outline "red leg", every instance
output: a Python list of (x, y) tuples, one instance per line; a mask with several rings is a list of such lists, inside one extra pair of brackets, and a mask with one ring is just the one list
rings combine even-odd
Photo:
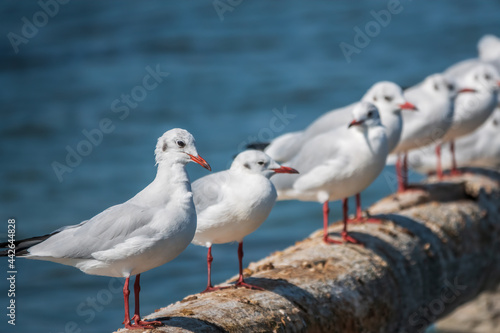
[(260, 290), (264, 290), (263, 288), (256, 286), (248, 284), (244, 282), (242, 261), (244, 253), (243, 252), (243, 242), (240, 242), (238, 246), (238, 250), (239, 268), (239, 276), (238, 280), (235, 285), (237, 287), (243, 287), (251, 289)]
[(210, 292), (212, 291), (226, 289), (230, 287), (213, 287), (211, 281), (211, 266), (213, 259), (211, 252), (211, 248), (212, 246), (211, 245), (208, 249), (207, 258), (207, 262), (208, 280), (206, 289), (203, 291), (201, 292), (203, 293)]
[(442, 180), (443, 178), (443, 174), (441, 164), (441, 145), (439, 144), (437, 144), (435, 150), (437, 160), (436, 171), (437, 176), (439, 180)]
[(396, 168), (398, 187), (398, 191), (396, 192), (400, 193), (404, 192), (406, 190), (405, 185), (404, 179), (401, 162), (401, 156), (398, 154), (396, 162)]
[(126, 329), (136, 329), (153, 328), (153, 326), (149, 327), (144, 326), (140, 325), (132, 324), (131, 321), (129, 313), (129, 294), (130, 296), (129, 283), (130, 277), (127, 277), (125, 281), (124, 287), (123, 290), (125, 309), (125, 318), (123, 324), (124, 324)]
[(408, 153), (406, 151), (403, 156), (403, 170), (402, 175), (403, 173), (403, 182), (404, 190), (407, 190), (408, 188), (408, 165), (407, 161), (408, 157)]
[(362, 218), (361, 200), (360, 193), (357, 193), (356, 196), (356, 220), (361, 220)]
[(325, 201), (323, 205), (323, 230), (324, 228), (323, 237), (323, 241), (326, 243), (340, 244), (343, 242), (335, 240), (329, 237), (328, 232), (328, 226), (329, 210), (328, 201)]
[(131, 324), (129, 312), (129, 296), (130, 292), (129, 287), (129, 277), (127, 277), (125, 281), (123, 289), (124, 301), (125, 312), (125, 316), (123, 324), (125, 324), (125, 328), (130, 328), (131, 326)]
[(348, 198), (344, 198), (343, 200), (342, 198), (343, 214), (343, 230), (341, 233), (342, 238), (344, 242), (356, 244), (361, 244), (361, 243), (349, 235), (347, 231), (348, 208)]
[(374, 218), (370, 218), (364, 217), (362, 216), (361, 201), (360, 193), (356, 194), (356, 218), (354, 219), (347, 220), (347, 223), (351, 224), (366, 223), (381, 223), (381, 220)]
[(162, 322), (158, 321), (142, 321), (140, 315), (139, 295), (140, 291), (140, 274), (137, 274), (135, 280), (134, 286), (135, 306), (135, 310), (134, 315), (132, 319), (135, 323), (136, 328), (154, 328), (154, 327), (150, 325), (162, 325)]
[(337, 244), (341, 244), (345, 242), (357, 244), (363, 244), (358, 241), (353, 238), (354, 237), (349, 236), (347, 231), (348, 203), (347, 198), (342, 199), (343, 213), (343, 230), (341, 234), (343, 241), (334, 240), (328, 236), (328, 212), (329, 214), (328, 202), (325, 202), (323, 207), (324, 215), (324, 234), (323, 238), (324, 242), (328, 243)]
[(451, 167), (450, 175), (455, 176), (461, 175), (461, 172), (458, 170), (456, 161), (455, 148), (454, 141), (451, 141), (450, 144), (450, 150), (452, 157), (452, 169)]

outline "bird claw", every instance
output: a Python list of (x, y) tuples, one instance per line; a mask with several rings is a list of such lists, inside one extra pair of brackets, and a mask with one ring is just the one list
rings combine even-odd
[(379, 219), (370, 217), (356, 217), (356, 218), (348, 220), (347, 223), (350, 224), (355, 224), (368, 223), (372, 223), (381, 224), (383, 220)]
[[(152, 329), (156, 327), (154, 326), (158, 326), (163, 325), (163, 323), (159, 321), (145, 321), (141, 320), (139, 316), (136, 314), (130, 319), (132, 320), (127, 323), (123, 323), (125, 324), (125, 328), (130, 329)], [(131, 323), (131, 321), (134, 321), (134, 324)]]
[(324, 238), (323, 236), (323, 241), (328, 244), (341, 244), (344, 242), (336, 240), (335, 240), (329, 237), (330, 236), (325, 236)]
[(156, 327), (149, 325), (145, 325), (129, 324), (125, 324), (125, 328), (128, 329), (132, 330), (139, 329), (153, 329)]
[(261, 288), (261, 287), (249, 284), (243, 281), (239, 281), (233, 286), (237, 287), (235, 288), (242, 287), (254, 290), (259, 290), (263, 291), (266, 289)]
[(346, 232), (343, 231), (341, 234), (342, 236), (342, 238), (346, 243), (350, 243), (363, 246), (365, 245), (361, 242), (357, 240), (351, 236)]
[(206, 293), (215, 291), (220, 290), (227, 289), (231, 287), (229, 286), (218, 286), (220, 287), (207, 286), (207, 288), (203, 291), (200, 293)]
[(323, 239), (323, 240), (325, 243), (334, 244), (339, 244), (350, 243), (363, 246), (365, 245), (351, 236), (346, 232), (342, 232), (341, 234), (342, 238), (343, 241), (335, 240), (326, 235)]

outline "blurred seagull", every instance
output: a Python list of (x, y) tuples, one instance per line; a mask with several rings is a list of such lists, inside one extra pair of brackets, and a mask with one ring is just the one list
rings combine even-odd
[[(16, 255), (30, 259), (45, 260), (73, 266), (88, 274), (126, 278), (123, 290), (125, 307), (125, 328), (132, 329), (152, 328), (162, 323), (157, 321), (150, 322), (141, 320), (139, 308), (140, 274), (170, 261), (176, 257), (190, 244), (196, 229), (196, 215), (190, 183), (185, 168), (186, 163), (193, 161), (210, 170), (210, 166), (197, 152), (193, 136), (184, 129), (172, 129), (161, 136), (158, 140), (155, 151), (155, 155), (158, 168), (154, 181), (128, 201), (111, 207), (92, 218), (79, 224), (61, 228), (47, 235), (23, 240), (16, 242)], [(135, 313), (131, 319), (129, 313), (129, 278), (136, 274), (134, 289), (135, 295)], [(0, 245), (4, 248), (9, 245), (5, 243)], [(6, 250), (0, 255), (7, 255)]]
[[(366, 92), (361, 101), (372, 103), (377, 107), (382, 123), (386, 130), (389, 153), (393, 150), (399, 142), (403, 128), (402, 110), (417, 110), (414, 104), (407, 101), (400, 86), (392, 82), (386, 81), (382, 81), (375, 84)], [(362, 102), (356, 102), (347, 106), (327, 112), (312, 123), (303, 131), (287, 133), (275, 139), (271, 143), (265, 150), (266, 153), (279, 162), (287, 162), (297, 154), (304, 144), (314, 137), (318, 135), (339, 127), (344, 127), (352, 118), (352, 110)], [(356, 221), (362, 221), (361, 197), (358, 192), (356, 195)]]
[[(402, 115), (404, 124), (402, 134), (399, 142), (392, 153), (398, 155), (396, 159), (396, 168), (398, 175), (398, 192), (404, 192), (407, 188), (407, 152), (414, 149), (426, 146), (433, 143), (440, 142), (441, 139), (451, 127), (452, 123), (454, 108), (454, 100), (458, 93), (470, 92), (474, 90), (468, 88), (458, 89), (453, 81), (446, 79), (443, 74), (433, 74), (424, 79), (422, 82), (410, 88), (405, 91), (405, 96), (407, 100), (416, 105), (419, 111), (415, 113), (406, 113)], [(400, 156), (403, 155), (402, 162)]]
[[(479, 128), (469, 135), (458, 138), (455, 143), (456, 149), (456, 161), (457, 167), (485, 167), (494, 168), (500, 166), (500, 107), (497, 107), (488, 120)], [(436, 156), (433, 154), (435, 146), (427, 146), (426, 148), (411, 151), (408, 158), (410, 166), (418, 172), (425, 173), (432, 173), (436, 171)], [(451, 162), (451, 157), (443, 151), (443, 169), (449, 169), (452, 167)]]
[(442, 139), (443, 142), (449, 142), (452, 159), (451, 175), (458, 173), (455, 156), (454, 140), (471, 133), (481, 126), (492, 114), (498, 102), (498, 93), (500, 86), (500, 77), (498, 72), (493, 65), (485, 63), (479, 63), (470, 68), (463, 76), (456, 79), (458, 86), (467, 86), (474, 91), (466, 94), (459, 94), (456, 98), (454, 104), (454, 112), (451, 126)]
[(288, 200), (295, 199), (305, 201), (317, 201), (323, 204), (323, 211), (324, 231), (323, 240), (328, 243), (342, 243), (329, 237), (328, 232), (328, 201), (343, 199), (343, 218), (344, 228), (341, 234), (344, 241), (359, 244), (360, 242), (347, 234), (347, 198), (360, 192), (370, 185), (383, 170), (388, 152), (388, 141), (385, 129), (381, 122), (379, 112), (373, 104), (366, 102), (362, 102), (355, 105), (352, 111), (354, 119), (344, 127), (340, 127), (316, 136), (304, 142), (301, 149), (295, 157), (285, 164), (300, 171), (302, 175), (278, 175), (272, 180), (278, 192), (278, 200)]
[(206, 176), (197, 180), (193, 184), (194, 201), (198, 218), (198, 223), (193, 243), (199, 245), (208, 247), (207, 261), (208, 271), (208, 282), (205, 292), (221, 289), (225, 287), (213, 287), (211, 281), (211, 264), (213, 260), (211, 252), (212, 244), (220, 244), (232, 242), (238, 242), (239, 278), (236, 285), (254, 289), (262, 289), (244, 282), (242, 265), (243, 251), (243, 238), (253, 232), (263, 223), (270, 213), (277, 196), (275, 189), (269, 178), (278, 173), (299, 173), (294, 169), (280, 165), (263, 152), (254, 150), (248, 150), (238, 154), (232, 164), (230, 169)]

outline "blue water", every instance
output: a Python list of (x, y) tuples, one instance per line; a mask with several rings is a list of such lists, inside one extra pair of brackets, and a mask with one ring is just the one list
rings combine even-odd
[[(500, 33), (500, 1), (402, 1), (386, 26), (372, 31), (373, 37), (347, 62), (339, 46), (342, 41), (354, 45), (355, 26), (362, 28), (375, 18), (369, 12), (387, 9), (386, 1), (313, 1), (306, 2), (244, 1), (219, 16), (211, 1), (101, 1), (72, 1), (59, 6), (57, 14), (44, 20), (39, 4), (11, 0), (0, 3), (0, 114), (0, 173), (1, 239), (6, 240), (8, 217), (16, 218), (16, 235), (18, 239), (46, 233), (65, 225), (78, 223), (113, 205), (127, 200), (151, 181), (155, 174), (153, 151), (157, 137), (172, 127), (186, 128), (196, 136), (199, 152), (216, 171), (227, 168), (234, 154), (255, 137), (263, 139), (302, 128), (324, 112), (359, 99), (372, 84), (380, 80), (392, 80), (403, 86), (413, 85), (427, 75), (442, 70), (454, 62), (476, 56), (476, 42), (485, 33)], [(2, 259), (0, 279), (0, 332), (107, 332), (122, 326), (123, 302), (119, 283), (109, 278), (85, 275), (73, 268), (51, 263), (17, 259), (16, 264), (16, 326), (7, 325), (7, 263)], [(206, 283), (205, 248), (191, 246), (174, 261), (142, 275), (141, 307), (144, 315), (203, 289)], [(245, 239), (245, 264), (293, 244), (321, 227), (321, 208), (317, 203), (279, 202), (261, 229)], [(219, 283), (237, 273), (236, 244), (214, 247), (213, 280)], [(393, 169), (388, 167), (375, 183), (363, 193), (364, 206), (394, 191)], [(52, 166), (54, 160), (64, 165), (68, 148), (76, 148), (92, 151), (59, 180)], [(83, 130), (93, 131), (107, 117), (112, 128), (97, 145), (81, 147)], [(23, 17), (32, 23), (35, 16), (40, 28), (13, 48), (8, 36), (12, 32), (22, 37)], [(148, 67), (169, 73), (152, 91), (141, 88)], [(187, 167), (192, 180), (207, 174), (206, 170), (194, 164)], [(295, 117), (279, 121), (273, 120), (276, 113), (285, 111)], [(134, 93), (138, 102), (120, 102), (121, 96)], [(333, 218), (339, 218), (339, 203), (333, 203)], [(113, 112), (112, 105), (117, 98), (121, 111)]]

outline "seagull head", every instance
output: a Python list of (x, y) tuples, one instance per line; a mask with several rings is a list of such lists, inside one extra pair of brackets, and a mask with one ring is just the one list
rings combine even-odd
[(253, 150), (246, 150), (237, 155), (232, 164), (231, 169), (236, 169), (248, 173), (259, 174), (269, 179), (272, 176), (277, 173), (298, 173), (298, 171), (290, 167), (282, 166), (275, 161), (265, 153), (261, 151)]
[(500, 38), (489, 34), (482, 37), (479, 41), (477, 46), (480, 59), (483, 61), (495, 61), (500, 59)]
[(491, 92), (498, 91), (500, 87), (500, 75), (497, 70), (493, 65), (486, 63), (480, 63), (471, 68), (465, 75), (458, 83), (461, 88), (465, 87), (472, 91), (485, 92)]
[(442, 96), (445, 98), (453, 98), (459, 93), (466, 92), (459, 89), (458, 88), (455, 81), (450, 78), (446, 78), (443, 74), (439, 73), (435, 73), (426, 77), (423, 83), (423, 88), (427, 91), (434, 96)]
[(392, 82), (386, 81), (382, 81), (373, 85), (362, 98), (362, 101), (370, 102), (376, 106), (381, 114), (391, 113), (394, 114), (400, 114), (401, 110), (416, 110), (416, 107), (405, 99), (403, 92), (400, 86)]
[(191, 133), (183, 129), (176, 128), (166, 132), (158, 139), (155, 151), (155, 155), (156, 163), (159, 164), (165, 163), (169, 161), (172, 163), (179, 163), (186, 164), (192, 161), (197, 163), (211, 171), (211, 167), (197, 152), (195, 144), (195, 140)]
[(352, 111), (353, 116), (353, 120), (349, 123), (348, 128), (354, 127), (361, 130), (365, 130), (367, 128), (377, 126), (382, 126), (379, 112), (377, 108), (374, 104), (367, 102), (361, 102), (355, 106)]

